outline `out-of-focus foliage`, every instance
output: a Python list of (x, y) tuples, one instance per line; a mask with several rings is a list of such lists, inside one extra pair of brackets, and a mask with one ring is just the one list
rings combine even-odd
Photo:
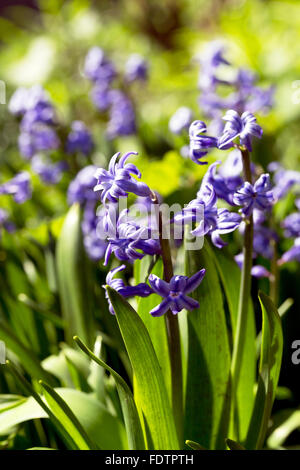
[[(168, 200), (186, 203), (192, 198), (205, 171), (180, 155), (183, 137), (173, 137), (168, 128), (168, 120), (180, 106), (189, 106), (197, 119), (204, 119), (198, 104), (198, 64), (196, 58), (206, 42), (220, 37), (228, 47), (228, 59), (234, 64), (252, 68), (259, 76), (262, 84), (276, 86), (275, 105), (268, 117), (260, 116), (259, 121), (264, 130), (264, 139), (255, 146), (254, 161), (265, 167), (271, 160), (278, 160), (288, 168), (300, 170), (300, 60), (297, 45), (300, 41), (300, 3), (296, 0), (279, 1), (247, 0), (162, 0), (67, 1), (40, 0), (0, 8), (0, 79), (5, 83), (7, 103), (16, 87), (42, 84), (49, 93), (58, 111), (59, 121), (67, 127), (75, 119), (83, 120), (92, 133), (95, 143), (90, 163), (103, 166), (115, 151), (137, 150), (144, 181)], [(72, 167), (58, 185), (46, 186), (33, 174), (33, 198), (20, 207), (8, 197), (1, 196), (1, 206), (9, 211), (18, 229), (14, 234), (2, 233), (0, 249), (0, 317), (5, 326), (0, 325), (0, 338), (4, 338), (9, 348), (9, 358), (22, 367), (27, 379), (33, 378), (32, 387), (36, 393), (42, 393), (42, 387), (35, 381), (40, 378), (56, 389), (63, 399), (72, 404), (89, 437), (95, 436), (96, 444), (103, 449), (127, 445), (120, 401), (112, 377), (93, 367), (93, 363), (73, 349), (72, 339), (63, 333), (68, 330), (67, 316), (61, 316), (60, 288), (54, 249), (68, 210), (66, 195), (68, 186), (78, 169)], [(139, 53), (149, 61), (149, 81), (145, 84), (134, 84), (131, 90), (136, 107), (138, 131), (136, 136), (119, 138), (111, 142), (105, 141), (103, 117), (94, 108), (89, 97), (91, 85), (83, 75), (83, 62), (88, 49), (96, 44), (103, 48), (121, 72), (130, 53)], [(0, 446), (4, 448), (29, 448), (29, 434), (43, 447), (66, 447), (70, 436), (60, 436), (54, 417), (48, 427), (43, 420), (49, 414), (30, 398), (28, 388), (21, 397), (20, 384), (8, 371), (0, 372), (0, 417), (6, 418), (10, 433), (4, 425), (0, 430)], [(94, 279), (86, 300), (93, 312), (96, 324), (95, 330), (103, 339), (95, 345), (95, 354), (129, 380), (132, 372), (116, 319), (109, 315), (102, 287), (105, 281), (105, 271), (102, 264), (88, 266)], [(290, 345), (300, 331), (297, 307), (293, 307), (282, 322), (286, 347), (280, 384), (291, 389), (275, 406), (290, 409), (273, 417), (274, 427), (268, 441), (269, 448), (285, 444), (278, 434), (281, 429), (287, 439), (292, 431), (291, 444), (298, 443), (300, 387), (296, 377), (297, 370), (290, 360)], [(17, 147), (18, 123), (9, 113), (6, 105), (0, 104), (0, 184), (22, 169), (30, 171), (30, 165), (21, 158)], [(293, 264), (291, 268), (283, 270), (280, 299), (293, 298), (299, 306), (299, 267)], [(108, 426), (114, 438), (101, 436), (100, 429)], [(22, 419), (9, 413), (12, 408), (19, 409)], [(91, 411), (96, 400), (99, 413), (96, 418)], [(288, 209), (282, 204), (280, 208), (283, 217)], [(215, 153), (211, 152), (209, 161), (215, 160)], [(71, 419), (66, 410), (62, 418)], [(60, 270), (69, 269), (61, 263)]]

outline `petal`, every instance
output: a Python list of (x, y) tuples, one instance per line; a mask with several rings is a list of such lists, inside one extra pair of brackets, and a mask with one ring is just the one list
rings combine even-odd
[(227, 245), (228, 244), (221, 239), (218, 229), (211, 234), (211, 238), (213, 245), (220, 249)]
[(140, 196), (148, 196), (152, 193), (151, 192), (149, 188), (145, 183), (139, 182), (135, 180), (133, 178), (130, 180), (123, 179), (117, 180), (117, 182), (118, 186), (123, 190), (127, 192), (130, 192)]
[(120, 158), (118, 167), (121, 168), (125, 167), (124, 166), (124, 164), (128, 158), (132, 155), (137, 155), (139, 154), (135, 151), (131, 151), (126, 153)]
[(170, 288), (169, 284), (165, 281), (161, 279), (157, 276), (153, 274), (150, 274), (148, 279), (151, 286), (154, 291), (155, 292), (162, 297), (166, 297), (168, 296), (170, 292)]
[(264, 266), (258, 265), (254, 265), (251, 270), (251, 274), (252, 276), (257, 278), (270, 277), (270, 273)]
[(111, 281), (112, 281), (115, 274), (120, 271), (124, 270), (127, 267), (123, 264), (109, 271), (106, 277), (106, 284), (110, 285)]
[(205, 269), (201, 269), (191, 277), (188, 280), (185, 287), (184, 294), (187, 294), (193, 291), (199, 286), (203, 279), (206, 271)]
[(110, 161), (109, 166), (109, 172), (114, 175), (115, 173), (115, 169), (116, 161), (118, 158), (120, 154), (120, 152), (116, 152), (118, 153), (114, 154)]
[(199, 308), (199, 302), (194, 299), (185, 295), (182, 296), (182, 301), (184, 305), (184, 308), (190, 311), (196, 308)]
[(170, 306), (170, 302), (168, 299), (164, 299), (158, 306), (154, 308), (149, 312), (152, 316), (157, 317), (159, 317), (163, 315), (168, 311)]
[(184, 276), (176, 275), (171, 278), (169, 285), (170, 291), (180, 292), (184, 290), (186, 286), (187, 278), (188, 280), (187, 276)]

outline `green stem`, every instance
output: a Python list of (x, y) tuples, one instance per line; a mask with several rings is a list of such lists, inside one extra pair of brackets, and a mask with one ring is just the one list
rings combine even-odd
[[(183, 388), (182, 365), (180, 334), (178, 316), (173, 314), (169, 309), (165, 316), (169, 353), (170, 358), (171, 374), (172, 396), (172, 404), (173, 414), (177, 431), (178, 437), (180, 444), (183, 440)], [(169, 283), (174, 274), (169, 240), (163, 236), (163, 223), (161, 211), (159, 209), (159, 235), (164, 272), (164, 280)], [(158, 203), (156, 196), (153, 194), (153, 202)]]
[[(234, 343), (231, 368), (232, 380), (232, 400), (233, 404), (236, 404), (236, 395), (240, 374), (243, 356), (243, 350), (245, 342), (247, 319), (251, 289), (252, 248), (253, 246), (253, 218), (251, 215), (246, 222), (246, 226), (244, 236), (243, 257), (244, 255), (241, 278), (237, 324)], [(250, 156), (248, 150), (242, 150), (243, 168), (245, 181), (251, 182), (252, 179), (250, 161)]]

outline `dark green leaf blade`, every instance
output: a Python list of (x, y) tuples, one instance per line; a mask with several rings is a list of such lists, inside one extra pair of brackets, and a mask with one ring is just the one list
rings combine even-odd
[(118, 322), (134, 372), (138, 389), (138, 394), (143, 413), (152, 438), (155, 450), (178, 450), (179, 446), (173, 417), (162, 373), (148, 332), (141, 318), (123, 297), (111, 288), (107, 287), (108, 293), (116, 314)]
[(227, 438), (226, 441), (226, 443), (229, 449), (232, 450), (246, 450), (241, 444), (231, 439)]
[[(149, 296), (138, 300), (137, 312), (142, 319), (148, 331), (164, 376), (167, 390), (170, 392), (170, 399), (171, 397), (171, 377), (169, 351), (165, 317), (158, 317), (154, 319), (149, 313), (151, 310), (161, 302), (161, 298), (156, 293)], [(163, 266), (162, 261), (160, 258), (148, 274), (149, 261), (149, 257), (145, 257), (141, 260), (137, 260), (134, 267), (136, 283), (145, 282), (147, 276), (150, 272), (163, 279)]]
[[(231, 431), (232, 437), (237, 438), (242, 442), (246, 437), (254, 404), (254, 390), (256, 370), (256, 347), (255, 343), (256, 337), (256, 330), (253, 306), (251, 302), (247, 319), (245, 341), (239, 383), (237, 393), (238, 421), (231, 424)], [(226, 298), (231, 320), (233, 337), (234, 339), (236, 329), (239, 297), (239, 291), (241, 272), (234, 260), (223, 250), (214, 250), (216, 264), (223, 287)]]
[(186, 393), (185, 435), (197, 442), (201, 442), (207, 449), (225, 448), (225, 442), (228, 432), (230, 405), (229, 397), (230, 393), (230, 351), (221, 288), (211, 249), (207, 241), (201, 251), (186, 251), (186, 273), (189, 277), (202, 268), (206, 268), (206, 274), (201, 284), (192, 295), (199, 303), (200, 307), (188, 313), (188, 363)]

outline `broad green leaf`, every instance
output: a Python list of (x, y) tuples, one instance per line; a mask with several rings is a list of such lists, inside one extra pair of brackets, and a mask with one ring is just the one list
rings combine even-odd
[(60, 423), (71, 437), (76, 444), (80, 450), (87, 450), (96, 449), (95, 444), (93, 444), (86, 432), (78, 420), (69, 406), (64, 400), (57, 392), (44, 382), (40, 381), (40, 383), (43, 389), (45, 399), (50, 409)]
[[(137, 312), (142, 319), (147, 329), (157, 357), (164, 376), (167, 390), (171, 400), (171, 378), (170, 363), (166, 325), (165, 318), (163, 317), (154, 318), (148, 313), (161, 302), (161, 298), (157, 294), (153, 294), (145, 298), (139, 298), (138, 303)], [(152, 273), (163, 279), (163, 267), (161, 259), (158, 260), (152, 269), (149, 263), (149, 257), (145, 257), (141, 260), (137, 260), (134, 267), (136, 283), (145, 282), (149, 274)], [(150, 266), (150, 272), (148, 271)]]
[(78, 345), (92, 360), (105, 369), (110, 372), (114, 379), (116, 384), (122, 408), (126, 428), (127, 432), (128, 442), (130, 450), (141, 450), (145, 449), (144, 439), (136, 406), (131, 391), (123, 378), (90, 350), (88, 349), (78, 337), (74, 337), (75, 340)]
[(260, 359), (258, 385), (253, 413), (246, 441), (245, 447), (249, 449), (258, 449), (263, 446), (267, 430), (273, 404), (275, 397), (280, 371), (283, 347), (283, 337), (280, 317), (276, 308), (268, 296), (260, 291), (259, 296), (262, 312), (263, 323), (262, 324), (262, 338)]
[(49, 416), (47, 414), (36, 401), (33, 397), (25, 398), (23, 397), (19, 402), (19, 403), (12, 407), (1, 413), (0, 424), (0, 435), (5, 435), (9, 433), (13, 427), (29, 420), (35, 419), (46, 418)]
[(57, 252), (56, 256), (59, 293), (61, 301), (63, 315), (66, 323), (65, 334), (70, 345), (73, 337), (76, 333), (81, 336), (88, 345), (92, 344), (94, 322), (90, 302), (91, 292), (89, 292), (89, 286), (88, 281), (91, 277), (88, 268), (89, 264), (85, 254), (82, 241), (81, 224), (81, 217), (79, 205), (75, 204), (70, 209), (65, 219), (57, 245)]
[(20, 362), (24, 368), (33, 378), (46, 380), (52, 384), (56, 384), (54, 378), (45, 370), (41, 366), (37, 358), (33, 352), (28, 348), (22, 344), (9, 327), (2, 322), (0, 322), (0, 340), (4, 341), (6, 348), (12, 351), (17, 357)]
[(33, 397), (37, 404), (41, 407), (41, 411), (45, 412), (49, 417), (60, 436), (65, 443), (67, 448), (72, 450), (77, 449), (76, 444), (57, 418), (48, 407), (44, 401), (29, 382), (23, 377), (16, 366), (10, 361), (6, 361), (6, 365), (11, 373), (14, 377), (18, 384), (25, 392)]
[(80, 375), (87, 379), (89, 371), (89, 361), (79, 352), (69, 347), (64, 346), (62, 351), (57, 355), (52, 355), (43, 360), (42, 363), (43, 368), (52, 374), (59, 379), (60, 383), (64, 386), (72, 388), (74, 385), (69, 367), (68, 368), (67, 358), (75, 365)]
[(178, 441), (173, 417), (161, 369), (152, 343), (148, 332), (141, 318), (122, 296), (107, 286), (108, 294), (113, 305), (121, 332), (134, 372), (141, 406), (147, 427), (148, 427), (155, 450), (174, 450), (179, 449)]
[(186, 275), (190, 277), (202, 268), (207, 269), (204, 279), (198, 288), (190, 295), (198, 301), (200, 306), (187, 314), (188, 324), (188, 361), (186, 393), (185, 436), (204, 445), (207, 449), (225, 448), (225, 438), (228, 432), (230, 405), (230, 352), (221, 287), (214, 261), (213, 253), (209, 245), (206, 241), (204, 247), (199, 251), (186, 250)]
[(5, 394), (1, 394), (0, 397), (0, 413), (2, 413), (13, 407), (18, 405), (24, 401), (24, 397), (20, 396), (21, 395)]
[[(123, 425), (101, 405), (98, 401), (88, 394), (71, 389), (65, 388), (56, 388), (55, 390), (68, 405), (83, 427), (90, 438), (102, 449), (124, 449), (126, 446), (126, 438)], [(14, 406), (0, 414), (0, 434), (3, 435), (7, 434), (8, 430), (16, 426), (33, 419), (49, 418), (47, 412), (33, 397), (21, 397), (18, 403)]]
[[(238, 419), (238, 423), (231, 423), (231, 428), (230, 435), (243, 441), (246, 437), (252, 413), (254, 402), (254, 391), (256, 368), (256, 359), (255, 344), (256, 332), (254, 312), (252, 304), (250, 303), (247, 321), (244, 349), (239, 382), (237, 393)], [(227, 254), (225, 250), (214, 250), (216, 264), (223, 287), (231, 319), (233, 338), (234, 338), (236, 329), (239, 297), (239, 290), (241, 273), (239, 268), (233, 259)], [(236, 433), (236, 425), (238, 428)]]

